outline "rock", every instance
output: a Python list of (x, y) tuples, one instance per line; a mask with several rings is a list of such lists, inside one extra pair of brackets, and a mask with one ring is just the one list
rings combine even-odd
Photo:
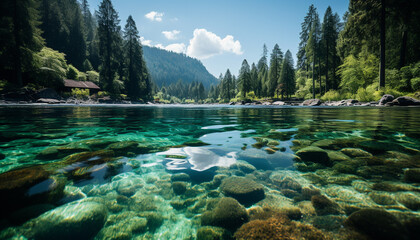
[(152, 232), (159, 228), (163, 223), (164, 222), (164, 218), (160, 213), (156, 212), (142, 212), (138, 214), (140, 216), (138, 217), (143, 217), (147, 219), (147, 226), (150, 232), (151, 230)]
[(61, 98), (54, 89), (49, 88), (45, 88), (40, 90), (35, 93), (35, 97), (38, 99), (55, 99), (59, 100)]
[(61, 103), (61, 101), (56, 99), (42, 98), (39, 99), (35, 102), (40, 103), (53, 104), (57, 104)]
[(340, 151), (350, 157), (370, 157), (374, 156), (370, 153), (361, 149), (357, 148), (345, 148)]
[(356, 180), (351, 183), (354, 189), (359, 192), (362, 193), (371, 192), (372, 190), (370, 184), (367, 182), (359, 180)]
[(389, 151), (395, 150), (396, 151), (403, 151), (406, 149), (400, 145), (396, 143), (385, 142), (381, 141), (364, 141), (359, 143), (359, 145), (365, 150), (370, 152), (371, 153), (376, 154), (383, 153)]
[(187, 184), (184, 182), (173, 182), (172, 184), (172, 188), (175, 194), (177, 195), (181, 195), (185, 193), (187, 189)]
[(313, 196), (320, 195), (321, 193), (320, 189), (316, 188), (312, 185), (305, 187), (303, 187), (301, 193), (302, 191), (302, 200), (311, 200)]
[(420, 195), (419, 193), (401, 192), (402, 193), (397, 193), (396, 197), (397, 201), (405, 206), (410, 209), (414, 211), (416, 211), (420, 210)]
[(147, 195), (143, 195), (139, 193), (136, 194), (130, 198), (129, 209), (132, 211), (138, 212), (149, 211), (156, 211), (157, 209), (156, 201), (154, 196)]
[(327, 197), (323, 195), (315, 195), (311, 197), (311, 202), (316, 211), (317, 215), (321, 216), (322, 215), (334, 215), (343, 213), (340, 209), (339, 205), (331, 200)]
[(4, 158), (6, 157), (5, 154), (1, 153), (0, 153), (0, 160), (6, 159)]
[(393, 100), (392, 103), (393, 105), (406, 106), (420, 105), (420, 100), (415, 99), (410, 97), (404, 96), (400, 97), (399, 97)]
[(404, 181), (408, 182), (419, 183), (420, 183), (420, 168), (409, 168), (404, 171)]
[(89, 147), (94, 151), (103, 149), (107, 147), (107, 146), (111, 144), (115, 143), (117, 142), (111, 139), (106, 139), (106, 138), (104, 139), (92, 139), (84, 140), (77, 143), (83, 144)]
[(92, 165), (100, 163), (108, 162), (113, 160), (114, 152), (110, 150), (101, 150), (93, 152), (88, 152), (76, 153), (68, 156), (64, 158), (62, 162), (67, 165), (73, 164), (73, 163), (89, 161), (89, 164)]
[(23, 235), (32, 239), (89, 239), (95, 236), (103, 226), (107, 218), (107, 210), (104, 204), (96, 202), (88, 198), (70, 203), (59, 207), (43, 214), (39, 217), (28, 222), (23, 226), (26, 230)]
[(117, 142), (109, 145), (108, 148), (109, 149), (115, 152), (116, 155), (125, 155), (129, 152), (137, 152), (138, 150), (139, 143), (135, 141), (120, 141), (122, 142)]
[(192, 141), (184, 142), (183, 145), (188, 146), (202, 146), (211, 145), (200, 140), (190, 140)]
[(408, 234), (406, 230), (402, 224), (396, 217), (389, 213), (383, 210), (373, 209), (363, 209), (353, 213), (344, 221), (344, 225), (357, 231), (367, 235), (373, 239), (391, 240), (398, 239), (405, 240), (409, 239)]
[(281, 101), (276, 101), (271, 104), (273, 105), (281, 106), (285, 105), (285, 102)]
[(148, 222), (146, 218), (135, 216), (127, 218), (123, 219), (120, 219), (116, 224), (103, 228), (98, 234), (96, 238), (97, 239), (132, 239), (133, 232), (134, 233), (141, 233), (146, 231)]
[(201, 217), (201, 225), (205, 226), (206, 225), (216, 226), (225, 228), (229, 230), (234, 231), (244, 223), (248, 221), (248, 215), (246, 209), (237, 201), (233, 198), (225, 197), (220, 199), (214, 209), (210, 211), (205, 212)]
[(331, 162), (326, 151), (318, 147), (308, 146), (310, 147), (307, 147), (303, 148), (296, 152), (296, 155), (300, 157), (302, 161), (306, 162), (310, 162), (317, 163), (327, 166), (331, 166)]
[(231, 235), (226, 229), (219, 227), (214, 227), (207, 226), (203, 227), (200, 227), (197, 231), (197, 240), (228, 240), (233, 239)]
[(265, 197), (263, 185), (259, 184), (252, 180), (244, 177), (237, 177), (235, 176), (224, 179), (220, 187), (221, 191), (226, 195), (234, 198), (246, 206), (249, 206), (261, 200)]
[(379, 101), (379, 105), (384, 105), (389, 102), (392, 102), (394, 100), (394, 96), (392, 95), (387, 94), (383, 95)]
[(393, 195), (387, 192), (376, 191), (374, 192), (370, 192), (368, 195), (374, 202), (380, 205), (392, 205), (397, 204)]
[(320, 103), (322, 103), (320, 99), (308, 99), (310, 100), (305, 100), (302, 104), (302, 106), (318, 106), (322, 104)]
[(173, 182), (182, 181), (187, 182), (191, 180), (189, 175), (185, 173), (181, 173), (177, 174), (173, 174), (171, 177), (171, 181)]
[(256, 169), (253, 165), (252, 165), (244, 161), (238, 160), (236, 163), (231, 165), (230, 168), (231, 169), (238, 169), (244, 173), (246, 174), (251, 173), (257, 170)]
[(284, 178), (273, 178), (272, 180), (273, 182), (280, 190), (285, 189), (293, 190), (297, 192), (300, 192), (302, 189), (302, 187), (300, 183), (290, 177), (286, 177)]
[(272, 154), (276, 153), (276, 150), (275, 150), (271, 148), (268, 148), (268, 147), (264, 149), (268, 154)]
[(328, 215), (324, 216), (317, 216), (313, 218), (311, 223), (312, 223), (313, 226), (319, 229), (323, 229), (328, 231), (332, 231), (339, 230), (342, 226), (343, 220), (344, 222), (344, 217), (340, 216)]

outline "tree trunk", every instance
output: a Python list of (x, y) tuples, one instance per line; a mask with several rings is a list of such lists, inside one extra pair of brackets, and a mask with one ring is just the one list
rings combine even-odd
[(406, 28), (405, 26), (402, 34), (402, 38), (400, 54), (400, 61), (399, 68), (401, 68), (405, 66), (406, 58), (406, 52), (408, 37), (408, 32)]
[(313, 99), (315, 99), (315, 53), (313, 53), (313, 62), (312, 71), (313, 87)]
[(22, 45), (21, 41), (21, 37), (19, 32), (21, 31), (21, 28), (19, 20), (20, 17), (18, 13), (18, 9), (17, 2), (19, 1), (13, 1), (13, 8), (14, 13), (13, 18), (13, 29), (15, 41), (14, 51), (15, 53), (13, 57), (14, 59), (15, 77), (15, 81), (19, 88), (23, 86), (22, 75), (22, 68), (21, 53), (21, 49), (20, 49)]
[(385, 0), (381, 0), (381, 10), (380, 29), (380, 72), (379, 87), (385, 87), (385, 39), (385, 29)]

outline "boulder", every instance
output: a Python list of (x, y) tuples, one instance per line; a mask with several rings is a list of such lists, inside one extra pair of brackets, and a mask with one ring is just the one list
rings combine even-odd
[(372, 154), (368, 152), (358, 148), (345, 148), (341, 150), (341, 152), (350, 157), (372, 157)]
[(61, 103), (61, 101), (56, 99), (44, 98), (40, 98), (35, 102), (40, 103), (53, 104), (57, 104)]
[(281, 101), (276, 101), (271, 104), (273, 105), (281, 106), (285, 105), (285, 102)]
[(263, 185), (260, 184), (248, 178), (244, 177), (238, 177), (235, 176), (224, 179), (220, 187), (221, 191), (226, 195), (234, 198), (242, 204), (246, 206), (250, 206), (255, 203), (260, 201), (260, 200), (264, 199), (265, 195)]
[(381, 99), (379, 101), (379, 105), (384, 105), (388, 103), (393, 101), (395, 99), (393, 95), (392, 95), (387, 94), (383, 95)]
[(340, 209), (339, 205), (331, 200), (327, 197), (323, 195), (315, 195), (311, 197), (311, 202), (316, 211), (317, 215), (321, 216), (322, 215), (334, 215), (343, 213)]
[(400, 97), (399, 97), (393, 100), (392, 103), (393, 105), (406, 106), (420, 105), (420, 100), (415, 99), (410, 97), (404, 96)]
[(187, 184), (184, 182), (180, 181), (178, 182), (173, 182), (172, 184), (172, 188), (173, 190), (176, 195), (180, 195), (184, 194), (187, 190)]
[(25, 230), (23, 233), (24, 236), (31, 239), (89, 239), (95, 236), (103, 226), (107, 218), (107, 209), (104, 204), (96, 202), (92, 199), (88, 198), (66, 204), (43, 214), (35, 219), (28, 222), (23, 226)]
[(408, 182), (419, 183), (420, 183), (420, 168), (409, 168), (404, 171), (404, 181)]
[(302, 104), (302, 106), (318, 106), (322, 104), (320, 103), (322, 103), (320, 99), (308, 99), (310, 100), (305, 100)]
[(207, 226), (203, 227), (202, 227), (197, 230), (197, 240), (226, 240), (233, 239), (231, 235), (226, 229), (218, 227), (214, 227)]
[(229, 230), (233, 231), (240, 227), (243, 224), (248, 221), (249, 216), (245, 208), (238, 201), (233, 198), (228, 197), (224, 197), (219, 200), (213, 210), (203, 213), (201, 217), (201, 225), (205, 226), (206, 225), (221, 227), (225, 228)]
[(305, 162), (309, 162), (318, 163), (326, 166), (330, 166), (331, 162), (329, 158), (328, 153), (324, 150), (318, 147), (308, 146), (310, 147), (307, 147), (303, 148), (296, 152), (296, 155), (301, 158), (301, 160)]
[(344, 221), (344, 225), (355, 230), (359, 232), (368, 235), (372, 239), (379, 239), (386, 240), (397, 239), (404, 240), (409, 239), (407, 231), (399, 220), (393, 215), (383, 210), (375, 209), (363, 209), (353, 213)]

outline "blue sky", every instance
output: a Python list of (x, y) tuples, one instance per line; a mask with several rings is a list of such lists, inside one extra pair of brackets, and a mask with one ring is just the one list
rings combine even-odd
[[(121, 20), (121, 25), (124, 26), (128, 16), (132, 15), (137, 25), (144, 45), (149, 45), (183, 53), (201, 60), (210, 73), (218, 77), (220, 73), (224, 73), (228, 67), (233, 74), (237, 75), (243, 59), (247, 59), (250, 64), (258, 61), (262, 54), (262, 45), (267, 44), (269, 55), (276, 42), (284, 52), (291, 51), (295, 61), (299, 40), (299, 33), (301, 29), (301, 24), (310, 4), (314, 4), (317, 9), (322, 21), (326, 8), (329, 6), (342, 17), (348, 7), (349, 0), (321, 0), (317, 1), (301, 0), (288, 1), (284, 0), (161, 0), (144, 1), (133, 0), (112, 0), (113, 4), (118, 13)], [(102, 0), (88, 0), (92, 11), (97, 9)]]

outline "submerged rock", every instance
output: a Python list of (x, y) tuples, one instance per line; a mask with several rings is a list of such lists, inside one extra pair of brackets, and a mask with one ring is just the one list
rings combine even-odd
[(139, 143), (135, 141), (123, 141), (119, 142), (113, 143), (108, 146), (108, 150), (109, 149), (113, 151), (118, 155), (127, 155), (129, 151), (130, 152), (134, 152), (134, 153), (138, 152)]
[(248, 221), (248, 215), (246, 209), (237, 201), (233, 198), (228, 197), (224, 197), (219, 200), (213, 210), (205, 212), (201, 217), (201, 225), (208, 225), (222, 227), (232, 231), (236, 230), (239, 227), (244, 223)]
[(398, 193), (396, 196), (397, 201), (405, 206), (410, 209), (414, 211), (416, 211), (420, 210), (420, 195), (419, 193), (401, 192), (402, 193)]
[(37, 218), (30, 221), (23, 226), (25, 230), (23, 234), (25, 236), (32, 239), (86, 239), (93, 238), (103, 226), (107, 218), (108, 213), (104, 204), (96, 202), (88, 198), (67, 204), (45, 213)]
[(185, 193), (187, 189), (187, 184), (184, 182), (173, 182), (172, 184), (172, 188), (175, 194), (177, 195), (181, 195)]
[(173, 174), (171, 177), (171, 181), (174, 182), (180, 181), (187, 182), (191, 180), (190, 176), (188, 174), (184, 173), (180, 173), (178, 174)]
[(420, 183), (420, 168), (409, 168), (404, 171), (404, 181), (408, 182), (419, 183)]
[(318, 147), (309, 146), (311, 147), (306, 147), (296, 152), (296, 155), (300, 157), (302, 161), (306, 162), (310, 162), (317, 163), (327, 166), (331, 165), (331, 162), (326, 151)]
[(235, 176), (224, 179), (222, 184), (220, 187), (221, 191), (226, 195), (234, 198), (246, 206), (249, 206), (261, 200), (265, 197), (263, 185), (259, 184), (252, 180), (244, 177), (237, 177)]
[(373, 209), (363, 209), (353, 213), (345, 220), (344, 224), (349, 227), (357, 231), (367, 235), (373, 239), (393, 240), (396, 239), (406, 240), (409, 239), (408, 234), (406, 230), (402, 224), (396, 217), (389, 213), (383, 210)]
[(340, 151), (350, 157), (370, 157), (374, 156), (370, 153), (361, 149), (357, 148), (345, 148)]
[(343, 213), (340, 209), (339, 205), (331, 200), (327, 197), (323, 195), (315, 195), (311, 197), (311, 202), (316, 211), (317, 215), (321, 216), (322, 215), (334, 215)]
[(197, 231), (197, 240), (228, 240), (233, 239), (231, 235), (226, 229), (219, 227), (214, 227), (207, 226), (203, 227), (200, 227)]

